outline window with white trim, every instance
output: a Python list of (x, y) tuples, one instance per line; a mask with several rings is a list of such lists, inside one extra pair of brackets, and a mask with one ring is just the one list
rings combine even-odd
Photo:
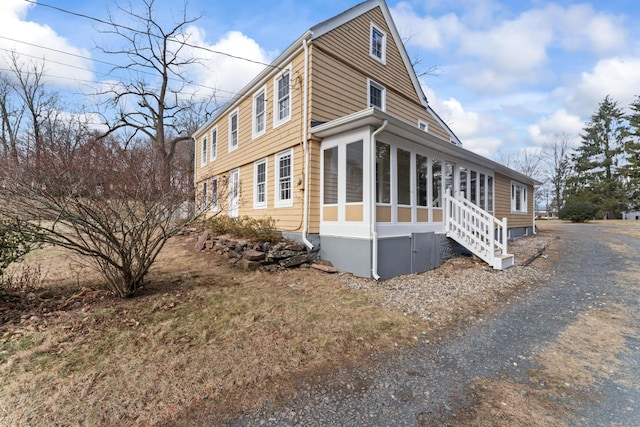
[(421, 120), (419, 120), (418, 125), (419, 129), (426, 132), (428, 131), (428, 122)]
[(266, 208), (267, 204), (266, 184), (267, 182), (267, 163), (266, 158), (262, 160), (258, 161), (254, 164), (254, 208)]
[(346, 180), (346, 203), (363, 203), (363, 182), (363, 166), (364, 162), (363, 157), (363, 140), (359, 141), (347, 144), (346, 149), (346, 169), (347, 173)]
[(265, 133), (266, 127), (266, 88), (264, 87), (253, 96), (253, 120), (252, 135), (254, 139), (260, 136)]
[(207, 161), (207, 155), (208, 143), (207, 138), (208, 137), (204, 136), (201, 141), (201, 165), (205, 165)]
[(389, 144), (377, 141), (376, 144), (376, 202), (379, 203), (387, 204), (391, 203), (391, 148)]
[(387, 63), (386, 62), (386, 42), (387, 36), (385, 32), (383, 31), (373, 23), (371, 23), (370, 28), (370, 56), (383, 64)]
[(276, 77), (274, 84), (274, 127), (278, 126), (285, 122), (289, 121), (291, 117), (291, 66), (288, 66), (283, 72)]
[(276, 155), (275, 162), (275, 182), (276, 186), (275, 190), (276, 194), (275, 199), (275, 206), (280, 207), (293, 206), (293, 200), (292, 176), (293, 168), (293, 150), (289, 150)]
[(369, 107), (374, 107), (379, 109), (385, 112), (386, 104), (386, 88), (383, 86), (368, 78), (368, 103)]
[(527, 188), (525, 185), (511, 181), (511, 209), (512, 213), (527, 213)]
[(338, 204), (338, 176), (339, 154), (339, 146), (335, 146), (324, 150), (323, 155), (323, 204)]
[(211, 179), (211, 210), (213, 211), (217, 211), (218, 209), (218, 177), (216, 176)]
[(208, 183), (206, 180), (202, 182), (201, 193), (201, 210), (206, 210), (208, 207)]
[(217, 138), (218, 128), (216, 125), (211, 132), (210, 154), (210, 160), (212, 161), (216, 160), (217, 156)]
[(239, 134), (238, 136), (239, 120), (239, 112), (240, 111), (236, 110), (229, 115), (229, 151), (232, 151), (238, 148), (238, 140)]

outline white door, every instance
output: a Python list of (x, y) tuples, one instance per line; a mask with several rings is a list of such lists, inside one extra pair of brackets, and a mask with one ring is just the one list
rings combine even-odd
[(228, 186), (229, 194), (229, 200), (228, 215), (231, 217), (238, 217), (239, 195), (239, 169), (234, 169), (236, 170), (231, 171), (229, 177), (229, 182)]

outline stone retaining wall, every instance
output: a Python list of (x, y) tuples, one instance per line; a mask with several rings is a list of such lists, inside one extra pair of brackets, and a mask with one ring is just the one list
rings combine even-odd
[(332, 267), (325, 262), (311, 261), (305, 246), (298, 242), (286, 240), (274, 244), (270, 242), (252, 243), (245, 240), (239, 240), (226, 237), (212, 236), (209, 231), (204, 231), (198, 236), (195, 246), (196, 250), (213, 252), (222, 257), (227, 259), (229, 263), (252, 271), (259, 269), (274, 272), (283, 269), (295, 267), (314, 267), (326, 271), (331, 270)]

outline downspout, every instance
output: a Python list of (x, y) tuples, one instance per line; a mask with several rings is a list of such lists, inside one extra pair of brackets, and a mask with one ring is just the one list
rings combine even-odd
[(314, 246), (307, 238), (309, 209), (309, 185), (310, 175), (309, 171), (310, 160), (310, 156), (308, 144), (308, 105), (309, 55), (308, 50), (307, 37), (303, 38), (304, 56), (304, 77), (303, 100), (303, 124), (302, 129), (303, 149), (305, 158), (304, 175), (305, 183), (303, 201), (303, 216), (302, 239), (303, 242), (309, 250), (313, 250)]
[(378, 239), (376, 221), (377, 223), (377, 214), (376, 209), (377, 209), (375, 180), (376, 168), (376, 136), (385, 129), (388, 124), (386, 119), (379, 128), (371, 134), (371, 146), (372, 148), (370, 174), (371, 174), (370, 185), (370, 191), (372, 208), (370, 210), (370, 231), (372, 239), (373, 248), (372, 249), (372, 276), (375, 280), (379, 280), (380, 276), (378, 274)]

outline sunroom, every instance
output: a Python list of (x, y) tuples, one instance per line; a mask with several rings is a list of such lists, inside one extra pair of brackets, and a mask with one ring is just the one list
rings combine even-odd
[(465, 199), (481, 210), (491, 214), (494, 210), (494, 171), (482, 163), (487, 160), (456, 145), (442, 140), (375, 108), (371, 108), (339, 119), (313, 127), (311, 133), (321, 138), (320, 257), (331, 260), (337, 268), (363, 277), (384, 278), (433, 269), (462, 248), (445, 236), (445, 194), (452, 194)]

